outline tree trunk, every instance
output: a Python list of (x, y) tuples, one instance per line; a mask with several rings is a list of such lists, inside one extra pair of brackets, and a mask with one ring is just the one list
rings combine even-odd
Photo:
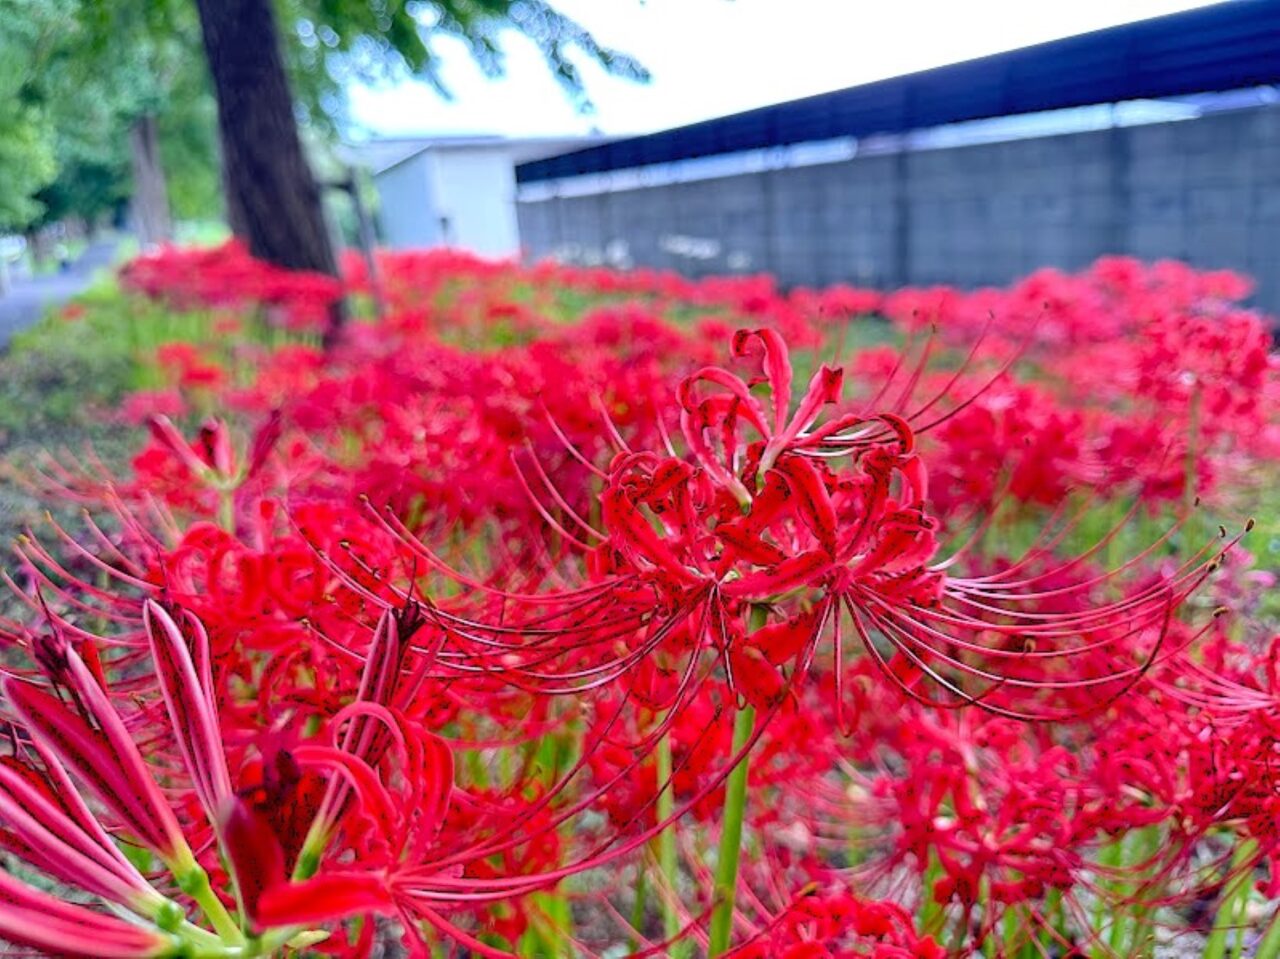
[[(339, 275), (317, 183), (304, 157), (283, 62), (271, 0), (197, 0), (204, 43), (217, 98), (228, 222), (256, 257), (286, 268)], [(344, 314), (339, 306), (330, 317), (329, 341), (336, 337)]]
[(30, 229), (26, 232), (27, 248), (30, 258), (32, 275), (38, 273), (43, 266), (46, 255), (46, 251), (42, 235), (42, 230)]
[(165, 242), (171, 238), (172, 230), (166, 183), (160, 157), (157, 124), (154, 116), (144, 115), (137, 118), (131, 126), (129, 135), (134, 184), (133, 205), (139, 241), (143, 246)]

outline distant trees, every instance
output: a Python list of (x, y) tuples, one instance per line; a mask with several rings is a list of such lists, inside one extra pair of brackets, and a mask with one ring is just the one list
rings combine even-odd
[(21, 229), (43, 210), (35, 195), (53, 180), (57, 172), (52, 131), (47, 121), (43, 105), (26, 83), (35, 69), (47, 25), (43, 20), (26, 17), (11, 19), (7, 16), (13, 0), (0, 0), (0, 56), (0, 153), (0, 230)]
[[(39, 172), (40, 178), (0, 175), (0, 207), (17, 211), (0, 222), (6, 229), (34, 229), (47, 222), (76, 216), (90, 222), (117, 209), (127, 197), (133, 196), (139, 235), (144, 242), (159, 242), (170, 237), (172, 194), (165, 170), (180, 165), (178, 184), (184, 214), (214, 216), (218, 209), (216, 190), (203, 186), (217, 184), (216, 142), (210, 122), (214, 105), (200, 58), (190, 54), (200, 35), (192, 13), (184, 24), (169, 17), (163, 7), (148, 0), (126, 0), (108, 5), (91, 0), (0, 0), (0, 49), (18, 48), (22, 56), (0, 57), (0, 112), (8, 105), (21, 104), (44, 149), (47, 163), (26, 170)], [(11, 140), (12, 122), (0, 116), (1, 141)], [(166, 163), (166, 154), (173, 154), (182, 164)]]
[[(13, 226), (61, 208), (91, 216), (102, 202), (128, 188), (143, 241), (160, 241), (169, 235), (176, 186), (181, 185), (182, 207), (211, 203), (220, 153), (223, 208), (229, 223), (255, 255), (285, 267), (334, 273), (336, 259), (322, 211), (320, 190), (306, 158), (299, 123), (331, 135), (343, 122), (346, 86), (353, 81), (420, 76), (445, 93), (430, 40), (439, 34), (462, 38), (483, 70), (494, 75), (503, 72), (502, 33), (511, 30), (532, 39), (571, 98), (587, 103), (575, 55), (595, 61), (614, 74), (641, 80), (648, 76), (635, 59), (599, 44), (586, 29), (540, 0), (0, 0), (0, 130), (0, 222)], [(219, 150), (213, 143), (214, 100)]]

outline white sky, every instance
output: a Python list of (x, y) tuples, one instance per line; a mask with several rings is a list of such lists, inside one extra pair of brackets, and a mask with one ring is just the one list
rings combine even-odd
[(407, 82), (379, 89), (351, 89), (352, 117), (372, 134), (386, 136), (464, 132), (527, 135), (587, 132), (594, 125), (606, 133), (647, 132), (1140, 19), (1207, 5), (1201, 0), (755, 0), (556, 0), (555, 7), (587, 27), (601, 42), (635, 55), (654, 75), (648, 85), (608, 77), (601, 69), (585, 63), (582, 68), (597, 112), (588, 118), (577, 113), (550, 74), (533, 44), (513, 33), (507, 40), (507, 77), (493, 82), (484, 77), (459, 43), (443, 39), (432, 44), (443, 64), (442, 75), (456, 97), (449, 103), (420, 82)]

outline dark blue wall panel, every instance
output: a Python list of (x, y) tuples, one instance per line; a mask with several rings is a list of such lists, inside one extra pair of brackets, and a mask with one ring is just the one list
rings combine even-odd
[(1244, 88), (1280, 82), (1280, 0), (1229, 0), (1209, 7), (1152, 19), (781, 104), (523, 164), (517, 167), (517, 181), (524, 183), (837, 137), (896, 133), (959, 122), (1088, 105)]

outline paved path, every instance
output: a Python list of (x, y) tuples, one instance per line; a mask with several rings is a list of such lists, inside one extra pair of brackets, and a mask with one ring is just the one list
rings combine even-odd
[(56, 306), (76, 296), (89, 286), (96, 271), (112, 264), (118, 240), (104, 239), (91, 244), (66, 272), (58, 272), (33, 278), (15, 278), (7, 295), (0, 296), (0, 349), (4, 348), (13, 334), (35, 323), (49, 307)]

